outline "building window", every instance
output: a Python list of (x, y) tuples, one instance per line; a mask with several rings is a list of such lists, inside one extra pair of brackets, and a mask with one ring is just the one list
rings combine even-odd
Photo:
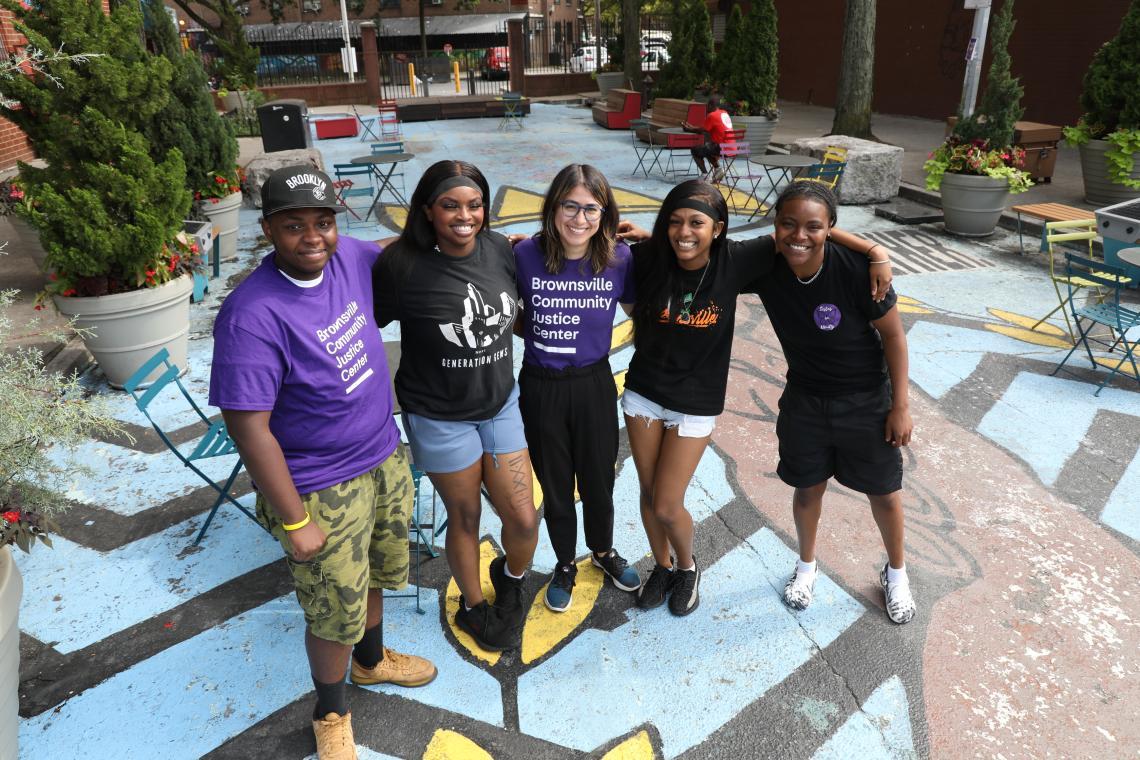
[(380, 10), (395, 9), (399, 9), (401, 6), (401, 0), (380, 0)]

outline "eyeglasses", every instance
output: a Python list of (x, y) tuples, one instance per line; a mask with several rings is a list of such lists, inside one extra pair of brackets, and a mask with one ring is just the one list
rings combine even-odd
[(574, 201), (566, 200), (559, 204), (562, 212), (562, 216), (567, 219), (573, 219), (581, 212), (586, 220), (592, 222), (599, 220), (601, 215), (605, 209), (599, 205), (593, 204), (581, 205)]

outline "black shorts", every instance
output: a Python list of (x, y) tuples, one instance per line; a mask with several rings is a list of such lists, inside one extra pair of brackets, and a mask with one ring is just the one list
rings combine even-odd
[(804, 488), (814, 486), (832, 477), (848, 488), (869, 495), (885, 495), (900, 490), (902, 485), (902, 452), (885, 441), (885, 423), (891, 407), (891, 395), (889, 382), (877, 389), (835, 397), (821, 397), (786, 388), (780, 399), (777, 426), (780, 459), (777, 472), (784, 482), (794, 487)]
[(701, 145), (692, 148), (691, 152), (694, 157), (708, 159), (715, 157), (719, 157), (721, 152), (719, 144), (709, 141)]

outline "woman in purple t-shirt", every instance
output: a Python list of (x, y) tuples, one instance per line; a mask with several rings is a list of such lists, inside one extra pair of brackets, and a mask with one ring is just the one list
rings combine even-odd
[(591, 549), (591, 561), (622, 591), (637, 591), (641, 579), (613, 547), (615, 461), (618, 453), (617, 390), (608, 359), (615, 311), (618, 302), (628, 311), (634, 299), (629, 247), (617, 241), (618, 211), (612, 191), (604, 175), (591, 165), (569, 164), (556, 175), (543, 201), (541, 232), (515, 245), (517, 280), (523, 309), (516, 327), (526, 346), (519, 380), (521, 412), (532, 462), (543, 491), (545, 522), (558, 562), (545, 594), (545, 606), (558, 613), (570, 607), (576, 574), (577, 525), (574, 494), (575, 484), (581, 497), (586, 544)]

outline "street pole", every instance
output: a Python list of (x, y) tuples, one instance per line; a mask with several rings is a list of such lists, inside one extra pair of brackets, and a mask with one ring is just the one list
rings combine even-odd
[(974, 9), (973, 26), (966, 53), (966, 67), (960, 107), (961, 117), (966, 118), (973, 114), (977, 95), (990, 13), (991, 0), (965, 0), (965, 9)]
[(348, 71), (350, 84), (355, 82), (355, 56), (351, 45), (349, 25), (346, 4), (346, 0), (340, 0), (340, 7), (343, 33), (345, 64)]
[(600, 36), (601, 32), (601, 25), (600, 4), (601, 0), (594, 0), (595, 44), (595, 71), (600, 70), (601, 60), (601, 53), (602, 45)]

